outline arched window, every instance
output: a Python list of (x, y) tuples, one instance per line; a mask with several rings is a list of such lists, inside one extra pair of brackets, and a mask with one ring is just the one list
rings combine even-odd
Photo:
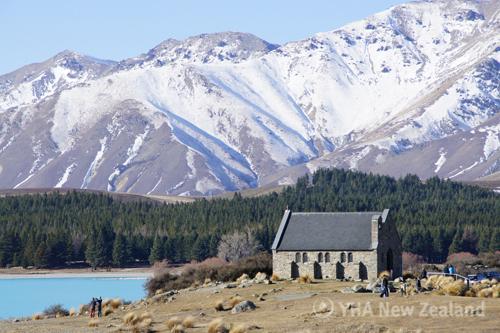
[(323, 262), (323, 254), (320, 252), (318, 255), (318, 261), (319, 263)]
[(348, 259), (347, 257), (348, 262), (353, 262), (353, 255), (350, 251), (348, 254)]
[(330, 253), (325, 253), (325, 263), (329, 263), (330, 261)]
[(307, 253), (304, 252), (302, 255), (302, 262), (304, 263), (308, 262), (308, 258)]
[(340, 262), (343, 263), (346, 261), (346, 255), (343, 251), (340, 256)]
[(298, 251), (295, 255), (295, 261), (296, 263), (300, 263), (301, 261), (301, 256), (299, 252)]

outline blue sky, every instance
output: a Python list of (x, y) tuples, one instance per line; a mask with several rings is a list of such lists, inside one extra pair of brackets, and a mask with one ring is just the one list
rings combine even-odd
[(29, 63), (42, 61), (65, 49), (70, 49), (99, 58), (119, 60), (145, 52), (167, 38), (181, 39), (194, 35), (207, 32), (232, 31), (250, 32), (270, 42), (281, 44), (289, 41), (303, 39), (317, 32), (332, 30), (348, 23), (406, 1), (396, 0), (274, 0), (198, 0), (145, 0), (141, 1), (119, 0), (0, 0), (0, 74), (9, 72)]

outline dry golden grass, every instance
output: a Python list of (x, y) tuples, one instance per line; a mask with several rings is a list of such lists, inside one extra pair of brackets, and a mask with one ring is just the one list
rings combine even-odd
[(37, 313), (32, 316), (32, 320), (39, 320), (43, 319), (43, 315), (41, 313)]
[(118, 298), (110, 300), (109, 305), (113, 310), (115, 310), (121, 306), (122, 304), (122, 300)]
[(248, 330), (248, 325), (244, 324), (238, 324), (236, 325), (230, 329), (229, 333), (246, 333)]
[(106, 317), (110, 315), (114, 312), (113, 309), (112, 309), (108, 307), (106, 308), (105, 308), (103, 312), (103, 316)]
[(184, 333), (185, 331), (185, 329), (183, 325), (178, 325), (174, 326), (171, 330), (171, 333)]
[(152, 317), (150, 313), (148, 312), (144, 312), (139, 316), (139, 320), (142, 321), (143, 321), (147, 319), (151, 319)]
[(312, 278), (308, 275), (303, 275), (299, 277), (298, 282), (302, 284), (308, 284), (312, 283)]
[(76, 309), (72, 307), (73, 308), (70, 308), (69, 312), (69, 316), (72, 317), (76, 316), (77, 314), (77, 313)]
[(109, 306), (109, 305), (111, 301), (111, 299), (104, 299), (102, 302), (102, 306), (105, 307)]
[(271, 281), (279, 281), (281, 280), (279, 276), (277, 274), (273, 273), (271, 277)]
[(175, 316), (170, 318), (169, 318), (166, 323), (167, 328), (171, 330), (172, 329), (176, 326), (182, 324), (182, 320), (179, 317)]
[(207, 329), (207, 333), (228, 333), (229, 331), (222, 318), (216, 318), (209, 323)]
[(187, 316), (187, 317), (183, 319), (182, 324), (183, 327), (188, 328), (192, 328), (194, 327), (195, 319), (193, 316)]
[(464, 296), (469, 297), (476, 297), (476, 296), (475, 292), (471, 289), (470, 289), (466, 291)]
[(151, 317), (147, 317), (142, 319), (139, 321), (139, 326), (142, 328), (150, 327), (152, 325), (152, 321), (153, 322)]
[(93, 319), (88, 322), (88, 327), (98, 327), (99, 325), (99, 321), (97, 319)]
[(216, 311), (224, 311), (224, 301), (219, 299), (220, 300), (218, 300), (214, 303), (214, 307)]

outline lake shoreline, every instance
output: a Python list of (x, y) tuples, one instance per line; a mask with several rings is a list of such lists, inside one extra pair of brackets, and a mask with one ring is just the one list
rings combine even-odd
[(66, 269), (44, 270), (33, 270), (17, 268), (5, 269), (0, 269), (0, 280), (19, 279), (29, 279), (52, 278), (148, 278), (153, 276), (153, 270), (147, 266), (142, 268), (129, 268), (106, 270), (100, 270), (94, 271), (88, 268), (76, 269)]

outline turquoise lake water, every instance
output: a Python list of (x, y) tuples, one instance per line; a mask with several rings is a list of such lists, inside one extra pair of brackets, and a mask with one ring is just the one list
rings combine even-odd
[(0, 279), (0, 319), (5, 319), (15, 317), (30, 316), (35, 313), (41, 312), (47, 307), (53, 304), (61, 304), (68, 309), (72, 306), (77, 310), (80, 304), (89, 303), (92, 297), (113, 298), (120, 298), (126, 300), (134, 301), (142, 298), (146, 295), (143, 286), (146, 280), (145, 278), (120, 278), (106, 277), (104, 278), (31, 278), (9, 279)]

